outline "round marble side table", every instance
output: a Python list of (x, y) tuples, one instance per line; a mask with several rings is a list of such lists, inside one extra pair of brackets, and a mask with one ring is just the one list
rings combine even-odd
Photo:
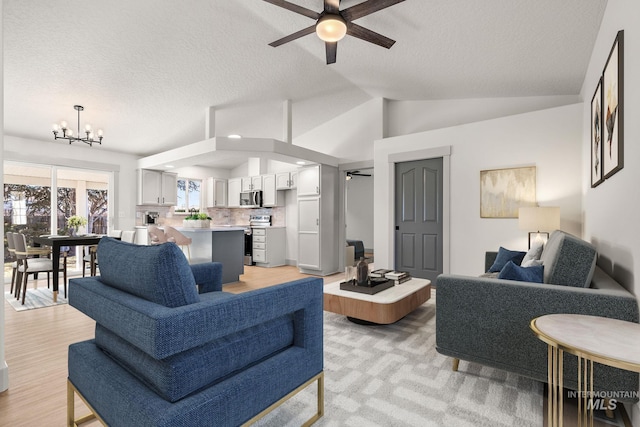
[(640, 373), (640, 324), (602, 317), (572, 314), (551, 314), (538, 317), (531, 321), (530, 326), (538, 338), (548, 344), (548, 422), (550, 426), (562, 426), (563, 406), (563, 351), (578, 356), (578, 417), (579, 425), (593, 425), (593, 402), (588, 403), (593, 397), (593, 362)]

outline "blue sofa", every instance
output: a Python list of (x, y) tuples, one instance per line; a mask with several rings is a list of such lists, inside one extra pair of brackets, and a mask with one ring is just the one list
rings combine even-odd
[(323, 345), (322, 278), (309, 278), (237, 295), (222, 292), (222, 264), (210, 263), (190, 266), (180, 249), (173, 243), (151, 246), (140, 246), (103, 237), (98, 246), (101, 276), (71, 279), (69, 289), (69, 303), (96, 321), (95, 338), (69, 346), (68, 371), (68, 425), (74, 425), (74, 399), (77, 392), (93, 412), (75, 423), (96, 417), (108, 426), (234, 426), (256, 421), (296, 392), (317, 381), (318, 391), (318, 411), (311, 417), (310, 423), (323, 416)]

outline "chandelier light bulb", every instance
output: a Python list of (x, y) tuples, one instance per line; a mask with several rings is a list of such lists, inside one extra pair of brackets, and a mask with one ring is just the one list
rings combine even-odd
[(326, 14), (316, 23), (316, 33), (320, 39), (326, 42), (336, 42), (344, 38), (347, 32), (347, 25), (345, 20), (340, 15), (330, 14)]
[(70, 137), (73, 136), (73, 131), (72, 129), (69, 129), (68, 128), (67, 133)]
[(60, 126), (56, 123), (54, 123), (52, 127), (54, 132), (58, 132), (60, 130)]
[(97, 135), (100, 137), (104, 136), (103, 135), (103, 131), (102, 129), (98, 129), (97, 131)]
[(90, 124), (86, 124), (85, 126), (85, 130), (88, 132), (92, 131), (91, 130), (91, 126)]
[(60, 125), (61, 128), (63, 129), (67, 129), (67, 123), (66, 121), (62, 121)]

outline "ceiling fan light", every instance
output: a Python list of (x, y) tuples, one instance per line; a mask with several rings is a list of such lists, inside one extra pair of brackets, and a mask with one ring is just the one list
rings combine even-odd
[(326, 42), (336, 42), (344, 38), (347, 32), (347, 25), (345, 20), (339, 15), (327, 14), (318, 20), (316, 27), (316, 33), (320, 39)]

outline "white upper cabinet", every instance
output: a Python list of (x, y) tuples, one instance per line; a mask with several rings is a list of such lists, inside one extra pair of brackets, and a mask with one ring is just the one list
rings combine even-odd
[(234, 178), (228, 180), (228, 190), (227, 203), (228, 207), (240, 207), (240, 194), (242, 190), (242, 184), (243, 178)]
[(140, 169), (138, 175), (138, 205), (175, 205), (177, 202), (177, 174), (152, 170)]
[(284, 194), (279, 191), (276, 184), (277, 180), (277, 175), (275, 174), (262, 175), (263, 206), (267, 207), (282, 206), (284, 205)]
[(241, 178), (242, 182), (242, 192), (249, 191), (255, 191), (263, 189), (262, 182), (262, 175), (258, 176), (245, 177)]
[(218, 178), (208, 178), (207, 185), (207, 207), (227, 207), (227, 180)]
[(298, 171), (298, 180), (297, 185), (298, 193), (298, 197), (303, 196), (315, 196), (320, 195), (321, 188), (320, 187), (320, 165), (301, 167)]
[(291, 172), (281, 172), (276, 174), (276, 190), (287, 190), (296, 188), (297, 180), (297, 171), (293, 171)]

